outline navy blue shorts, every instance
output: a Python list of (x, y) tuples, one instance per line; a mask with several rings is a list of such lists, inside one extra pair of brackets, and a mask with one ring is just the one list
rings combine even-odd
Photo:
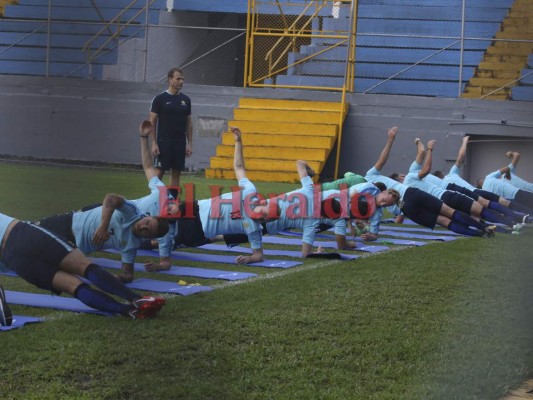
[(12, 229), (6, 241), (1, 260), (8, 268), (14, 271), (22, 278), (39, 288), (52, 291), (58, 294), (60, 293), (52, 288), (52, 281), (59, 268), (61, 261), (74, 249), (69, 244), (44, 228), (23, 222), (18, 222)]
[(490, 201), (492, 201), (499, 202), (499, 198), (500, 196), (492, 192), (486, 191), (481, 189), (477, 189), (473, 191), (480, 196)]
[(155, 159), (154, 166), (160, 168), (164, 171), (166, 171), (170, 169), (175, 170), (183, 171), (185, 168), (186, 137), (186, 136), (184, 135), (174, 142), (158, 142), (158, 145), (160, 153)]
[(49, 217), (44, 218), (40, 220), (34, 222), (35, 225), (42, 227), (55, 234), (59, 236), (63, 239), (69, 242), (73, 247), (76, 242), (72, 229), (73, 213), (72, 213), (61, 214)]
[(454, 191), (445, 191), (442, 198), (445, 204), (455, 209), (466, 213), (471, 215), (471, 209), (474, 201), (473, 199), (462, 194)]
[(463, 194), (477, 201), (480, 196), (476, 193), (462, 186), (458, 185), (454, 183), (451, 183), (447, 185), (446, 190), (455, 191)]
[(533, 209), (533, 192), (529, 192), (525, 190), (519, 189), (515, 196), (513, 200), (520, 203), (530, 209)]
[(420, 225), (433, 229), (435, 226), (442, 207), (443, 201), (419, 189), (410, 187), (406, 191), (403, 197), (404, 204), (402, 211), (404, 215)]

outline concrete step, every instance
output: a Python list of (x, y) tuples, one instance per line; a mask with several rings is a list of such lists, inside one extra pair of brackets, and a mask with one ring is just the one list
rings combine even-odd
[(300, 123), (284, 122), (254, 121), (230, 120), (227, 126), (238, 126), (242, 131), (244, 136), (250, 133), (275, 134), (282, 135), (318, 135), (332, 137), (336, 137), (338, 128), (338, 125), (322, 124), (312, 124)]
[[(488, 94), (500, 88), (499, 87), (481, 86), (470, 86), (468, 84), (463, 94), (470, 93), (479, 96), (483, 95)], [(504, 88), (493, 94), (498, 96), (505, 95), (509, 95), (510, 91), (510, 89), (508, 88)]]
[[(492, 94), (492, 95), (484, 97), (483, 99), (490, 100), (507, 100), (509, 99), (509, 95), (505, 94)], [(474, 93), (464, 93), (460, 96), (463, 98), (467, 98), (478, 99), (482, 96), (481, 95)]]
[[(330, 102), (319, 102), (307, 101), (289, 100), (269, 99), (247, 98), (241, 98), (239, 102), (239, 108), (270, 110), (286, 110), (315, 111), (323, 111), (340, 112), (342, 107), (342, 103)], [(344, 104), (344, 113), (348, 111), (349, 104)]]
[[(249, 146), (262, 146), (266, 147), (268, 151), (277, 152), (277, 147), (302, 148), (331, 149), (335, 141), (335, 137), (311, 136), (298, 136), (288, 137), (284, 135), (249, 134), (242, 138), (244, 147)], [(233, 134), (227, 132), (222, 135), (222, 144), (234, 146), (234, 139)]]
[(511, 13), (504, 19), (503, 24), (506, 27), (514, 26), (515, 27), (526, 27), (533, 21), (532, 17), (528, 15), (523, 13), (523, 11), (518, 11), (515, 13)]
[[(277, 148), (275, 150), (265, 151), (265, 146), (255, 146), (247, 145), (243, 147), (243, 152), (246, 162), (255, 158), (275, 160), (292, 160), (293, 162), (300, 159), (309, 162), (324, 162), (329, 154), (329, 149), (292, 148)], [(230, 145), (219, 145), (216, 149), (216, 157), (233, 157), (234, 153), (234, 144)]]
[(514, 39), (529, 40), (533, 40), (533, 34), (530, 32), (526, 32), (525, 33), (523, 29), (515, 28), (510, 29), (503, 31), (499, 31), (495, 34), (495, 38), (498, 39)]
[(479, 64), (478, 69), (500, 71), (517, 71), (515, 70), (520, 69), (526, 64), (523, 63), (518, 64), (520, 65), (515, 65), (511, 63), (502, 62), (498, 62), (490, 61), (492, 62), (485, 61), (483, 61)]
[(486, 54), (483, 61), (491, 63), (494, 62), (498, 63), (499, 62), (505, 63), (509, 63), (520, 66), (526, 64), (528, 55), (522, 55), (518, 56), (510, 55), (496, 55)]
[(522, 51), (526, 51), (530, 49), (533, 49), (533, 45), (530, 43), (518, 42), (500, 41), (496, 41), (493, 46), (498, 47), (522, 48)]
[(486, 54), (490, 55), (509, 56), (528, 56), (533, 50), (533, 44), (531, 44), (529, 48), (525, 47), (501, 47), (491, 46), (487, 48)]
[(475, 77), (480, 78), (489, 78), (506, 79), (513, 80), (517, 79), (520, 75), (520, 72), (517, 70), (510, 71), (504, 70), (477, 70), (475, 76)]
[[(274, 182), (295, 183), (299, 183), (299, 177), (297, 172), (289, 173), (281, 171), (262, 171), (246, 170), (247, 177), (253, 182)], [(205, 178), (215, 178), (220, 179), (235, 180), (236, 178), (233, 170), (226, 170), (209, 168), (205, 170)], [(317, 182), (320, 176), (316, 174), (313, 181)]]
[[(274, 160), (270, 159), (252, 158), (254, 159), (245, 160), (246, 170), (269, 171), (281, 171), (292, 172), (296, 171), (296, 163), (291, 160)], [(226, 169), (233, 170), (233, 157), (211, 157), (210, 162), (210, 167), (213, 169)], [(315, 161), (309, 161), (308, 164), (316, 171), (320, 171), (323, 167), (323, 162)]]
[(504, 86), (509, 84), (514, 80), (512, 79), (505, 79), (491, 78), (487, 78), (473, 77), (475, 78), (471, 78), (468, 84), (471, 85), (475, 86), (492, 87), (499, 87)]
[(322, 111), (312, 111), (280, 110), (273, 112), (273, 110), (247, 109), (242, 109), (238, 108), (234, 110), (234, 119), (238, 120), (259, 121), (291, 122), (296, 123), (312, 123), (333, 124), (337, 125), (343, 121), (343, 117), (340, 112)]

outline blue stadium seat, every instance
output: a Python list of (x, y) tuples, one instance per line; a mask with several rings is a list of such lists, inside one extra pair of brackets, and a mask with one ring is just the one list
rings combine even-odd
[[(46, 64), (47, 56), (49, 61), (48, 72), (49, 76), (68, 76), (101, 79), (103, 74), (103, 65), (116, 64), (118, 57), (118, 39), (110, 40), (110, 32), (120, 32), (118, 38), (141, 38), (145, 36), (145, 12), (139, 12), (146, 6), (146, 0), (112, 0), (54, 0), (51, 11), (52, 22), (48, 36), (48, 10), (49, 0), (19, 0), (18, 4), (5, 6), (4, 20), (0, 21), (0, 74), (42, 75), (46, 74)], [(86, 65), (90, 53), (82, 51), (84, 45), (97, 33), (102, 31), (103, 25), (93, 22), (108, 22), (124, 11), (118, 19), (123, 23), (133, 18), (134, 25), (119, 28), (115, 25), (111, 25), (97, 38), (91, 42), (89, 50), (103, 49), (91, 62), (91, 66)], [(160, 9), (166, 6), (166, 0), (156, 0), (151, 6), (148, 23), (157, 23)], [(50, 42), (50, 52), (45, 50)], [(18, 21), (9, 21), (14, 17)], [(132, 7), (125, 11), (126, 6)], [(93, 7), (93, 1), (98, 10)], [(79, 22), (91, 22), (85, 24)]]
[[(48, 74), (51, 76), (66, 76), (76, 78), (85, 78), (102, 79), (102, 65), (96, 65), (91, 68), (88, 66), (83, 64), (65, 63), (54, 62), (49, 64)], [(42, 61), (13, 61), (9, 60), (0, 62), (0, 74), (14, 74), (21, 75), (42, 76), (46, 76), (46, 63)]]
[(519, 101), (533, 101), (533, 86), (517, 86), (512, 88), (511, 95), (512, 100)]
[[(440, 97), (457, 97), (460, 92), (465, 88), (463, 83), (460, 90), (457, 82), (428, 81), (418, 80), (392, 80), (384, 83), (368, 92), (374, 94), (391, 94)], [(276, 85), (299, 86), (332, 87), (342, 87), (343, 83), (343, 78), (318, 77), (310, 76), (295, 76), (279, 75), (276, 79)], [(355, 92), (363, 92), (383, 81), (380, 79), (355, 79)]]
[[(123, 10), (119, 8), (104, 8), (97, 10), (91, 7), (81, 7), (59, 6), (51, 6), (51, 17), (53, 20), (74, 21), (84, 21), (95, 22), (110, 21)], [(24, 5), (18, 4), (16, 5), (6, 5), (4, 12), (4, 18), (31, 19), (40, 19), (44, 20), (48, 18), (48, 5)], [(120, 20), (124, 22), (133, 19), (132, 21), (141, 24), (145, 22), (145, 18), (144, 13), (139, 13), (139, 9), (127, 9), (121, 16)], [(154, 10), (149, 12), (149, 21), (152, 23), (156, 22), (158, 17), (158, 11)]]
[[(360, 5), (366, 4), (369, 5), (387, 5), (406, 6), (404, 5), (413, 6), (428, 6), (457, 7), (461, 7), (463, 3), (463, 0), (357, 0)], [(481, 4), (485, 7), (507, 7), (505, 8), (511, 7), (515, 0), (483, 0), (476, 3)], [(472, 3), (467, 1), (467, 5)]]

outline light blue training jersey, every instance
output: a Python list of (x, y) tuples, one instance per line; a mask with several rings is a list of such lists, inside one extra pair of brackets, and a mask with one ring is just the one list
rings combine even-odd
[[(399, 192), (400, 198), (398, 199), (403, 200), (406, 191), (409, 187), (406, 185), (393, 179), (383, 175), (382, 176), (379, 169), (373, 167), (367, 171), (365, 177), (366, 180), (373, 183), (380, 182), (384, 183), (388, 189), (393, 189)], [(397, 205), (386, 207), (386, 208), (390, 213), (397, 216), (402, 214), (399, 206)]]
[[(165, 185), (156, 175), (148, 182), (148, 187), (152, 193), (139, 199), (131, 200), (139, 209), (142, 214), (155, 217), (160, 216), (160, 187), (165, 187)], [(169, 223), (169, 231), (166, 235), (159, 239), (159, 253), (161, 257), (168, 257), (172, 251), (173, 245), (173, 239), (177, 233), (177, 223)]]
[[(243, 233), (247, 234), (251, 248), (259, 250), (262, 246), (262, 226), (248, 215), (243, 207), (245, 199), (253, 200), (257, 194), (255, 186), (249, 179), (243, 177), (238, 183), (241, 188), (240, 192), (225, 193), (218, 197), (198, 201), (200, 217), (204, 234), (206, 238), (213, 238), (218, 235), (224, 234)], [(237, 204), (240, 208), (233, 211), (232, 199), (236, 197)], [(236, 215), (231, 216), (234, 211), (240, 212), (240, 218)], [(224, 202), (218, 203), (222, 200)]]
[(9, 225), (15, 218), (8, 216), (4, 214), (0, 213), (0, 244), (1, 244), (6, 231)]
[(271, 201), (276, 201), (281, 211), (279, 219), (267, 222), (266, 227), (269, 234), (275, 234), (287, 229), (302, 229), (302, 242), (307, 244), (312, 245), (314, 241), (316, 230), (319, 224), (319, 218), (314, 218), (313, 213), (315, 206), (320, 206), (314, 204), (314, 191), (315, 187), (311, 178), (307, 176), (301, 179), (302, 188), (278, 196), (271, 199)]
[(510, 178), (510, 183), (517, 188), (531, 192), (533, 192), (533, 183), (531, 183), (521, 178), (514, 174), (515, 170), (515, 166), (511, 164), (509, 164), (510, 170), (511, 180)]
[(429, 181), (424, 179), (420, 179), (418, 173), (422, 167), (419, 163), (414, 162), (409, 170), (409, 173), (405, 176), (404, 183), (408, 186), (417, 188), (430, 194), (439, 199), (442, 199), (443, 194), (446, 193), (444, 189), (440, 187), (435, 185)]
[(373, 167), (368, 170), (364, 178), (368, 181), (373, 183), (380, 182), (384, 183), (388, 189), (393, 189), (399, 192), (400, 196), (400, 200), (402, 200), (406, 191), (408, 188), (408, 186), (397, 181), (393, 179), (383, 175), (381, 175), (380, 171)]
[(111, 249), (115, 249), (121, 251), (122, 259), (122, 263), (133, 263), (135, 259), (136, 253), (142, 242), (142, 238), (133, 234), (131, 228), (134, 223), (143, 217), (136, 205), (132, 202), (127, 200), (121, 207), (113, 212), (109, 226), (110, 237), (102, 246), (98, 248), (93, 245), (92, 240), (97, 229), (100, 225), (102, 216), (102, 206), (86, 211), (73, 212), (72, 229), (76, 242), (77, 246), (85, 255), (98, 250)]
[[(357, 193), (368, 193), (374, 197), (381, 192), (372, 182), (368, 182), (351, 186), (349, 189), (349, 194), (350, 198)], [(379, 230), (380, 222), (382, 218), (383, 212), (383, 207), (376, 207), (375, 213), (369, 218), (369, 232), (372, 233), (377, 234)]]
[(512, 185), (511, 183), (504, 179), (500, 179), (502, 176), (501, 171), (497, 170), (486, 176), (483, 184), (482, 189), (498, 194), (498, 195), (508, 199), (514, 199), (519, 189)]
[(476, 190), (477, 188), (465, 180), (460, 176), (460, 169), (455, 165), (453, 165), (450, 169), (449, 173), (445, 176), (443, 180), (446, 184), (447, 185), (451, 183), (453, 183), (466, 188), (472, 191)]

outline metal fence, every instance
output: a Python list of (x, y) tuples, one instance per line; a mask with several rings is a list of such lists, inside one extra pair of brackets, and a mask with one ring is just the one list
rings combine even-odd
[(224, 0), (219, 0), (219, 11), (210, 13), (208, 1), (194, 1), (194, 11), (177, 10), (166, 0), (48, 0), (6, 6), (0, 24), (0, 73), (127, 81), (156, 82), (165, 79), (167, 70), (177, 65), (185, 70), (187, 83), (229, 86), (281, 87), (352, 91), (366, 93), (408, 94), (445, 97), (514, 98), (515, 92), (527, 97), (532, 90), (533, 4), (530, 0), (289, 0), (242, 0), (241, 9), (230, 8), (222, 13)]

